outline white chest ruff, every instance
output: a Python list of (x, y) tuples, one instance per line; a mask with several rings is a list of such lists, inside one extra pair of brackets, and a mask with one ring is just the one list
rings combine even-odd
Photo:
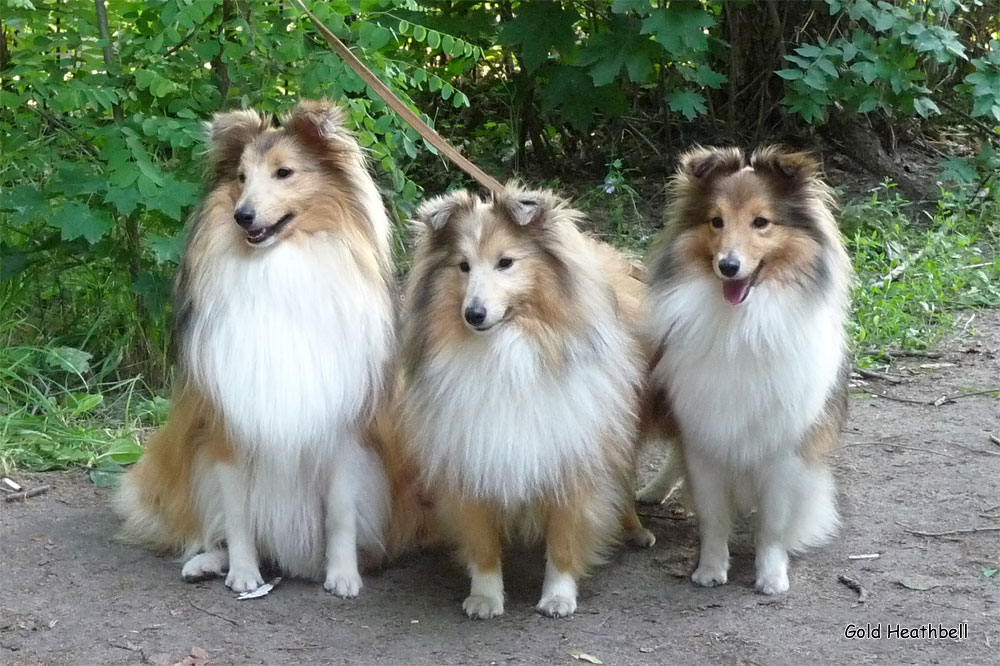
[(327, 443), (355, 421), (367, 406), (378, 387), (391, 344), (391, 307), (386, 290), (364, 279), (348, 251), (340, 242), (332, 240), (305, 248), (286, 242), (262, 251), (230, 254), (213, 262), (210, 275), (196, 278), (193, 315), (183, 344), (185, 368), (219, 407), (229, 431), (241, 447), (278, 454)]
[(639, 364), (624, 342), (624, 335), (612, 332), (603, 351), (582, 353), (557, 373), (547, 367), (532, 343), (514, 329), (505, 329), (488, 337), (478, 338), (447, 355), (428, 362), (421, 372), (420, 381), (411, 388), (407, 404), (415, 442), (426, 476), (463, 494), (488, 499), (509, 507), (563, 491), (568, 481), (590, 474), (606, 473), (607, 446), (619, 446), (630, 438), (634, 414), (634, 393), (639, 377)]
[(667, 391), (686, 443), (717, 459), (743, 468), (776, 454), (790, 453), (801, 445), (804, 434), (820, 415), (840, 370), (845, 349), (841, 310), (835, 298), (820, 303), (814, 298), (776, 291), (765, 285), (758, 286), (743, 305), (732, 307), (723, 300), (719, 281), (714, 279), (687, 282), (653, 296), (650, 328), (660, 340), (667, 331), (663, 358), (654, 370), (653, 380)]

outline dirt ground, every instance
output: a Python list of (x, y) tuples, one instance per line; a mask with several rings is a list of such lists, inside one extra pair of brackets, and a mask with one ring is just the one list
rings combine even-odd
[[(82, 472), (14, 476), (25, 485), (52, 484), (51, 492), (24, 502), (0, 504), (0, 663), (14, 665), (201, 664), (572, 664), (581, 651), (609, 664), (765, 664), (778, 666), (814, 663), (1000, 664), (1000, 574), (991, 571), (1000, 568), (1000, 447), (988, 440), (991, 433), (1000, 436), (1000, 397), (982, 394), (933, 405), (937, 399), (1000, 386), (1000, 311), (978, 313), (963, 338), (943, 348), (941, 358), (897, 357), (887, 371), (904, 379), (898, 386), (881, 380), (855, 380), (850, 421), (833, 460), (840, 486), (843, 530), (831, 544), (793, 561), (790, 593), (774, 599), (754, 593), (752, 546), (745, 528), (734, 541), (730, 584), (718, 589), (698, 589), (687, 580), (697, 555), (695, 524), (671, 505), (643, 509), (658, 541), (650, 551), (619, 550), (610, 562), (581, 585), (580, 609), (572, 619), (553, 620), (534, 614), (543, 568), (541, 553), (518, 554), (506, 563), (507, 615), (491, 621), (467, 621), (459, 608), (468, 588), (465, 574), (443, 553), (413, 557), (367, 579), (361, 597), (351, 602), (334, 598), (316, 584), (285, 580), (266, 598), (238, 602), (220, 580), (192, 585), (180, 581), (180, 564), (117, 542), (107, 491), (91, 485)], [(929, 624), (968, 629), (965, 639), (906, 639), (888, 635), (893, 626), (916, 627)], [(848, 626), (881, 625), (882, 638), (848, 639)], [(867, 594), (867, 601), (839, 580), (840, 575), (858, 582)], [(872, 397), (877, 392), (931, 404), (919, 404)], [(643, 476), (653, 472), (655, 451), (643, 462)], [(938, 537), (913, 532), (959, 531)]]

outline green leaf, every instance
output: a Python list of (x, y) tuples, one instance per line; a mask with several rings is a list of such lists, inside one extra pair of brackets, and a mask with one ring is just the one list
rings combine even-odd
[(65, 395), (64, 401), (66, 408), (74, 415), (79, 415), (90, 411), (102, 403), (104, 398), (103, 394), (92, 394), (81, 392), (70, 392)]
[(436, 49), (440, 46), (441, 38), (440, 33), (434, 30), (430, 30), (427, 34), (427, 43), (431, 48)]
[(62, 240), (72, 240), (83, 237), (91, 244), (97, 243), (114, 225), (108, 217), (102, 213), (96, 213), (85, 205), (75, 201), (67, 201), (53, 213), (49, 220), (50, 225), (60, 230)]
[(121, 465), (130, 464), (138, 461), (143, 454), (143, 449), (133, 438), (120, 438), (113, 442), (104, 454), (99, 458), (104, 459), (109, 459)]
[(503, 25), (498, 40), (502, 45), (519, 47), (518, 55), (522, 62), (526, 71), (530, 73), (535, 71), (545, 62), (552, 51), (565, 54), (573, 47), (576, 41), (574, 25), (581, 18), (577, 11), (558, 2), (522, 2), (519, 6), (516, 17)]
[(707, 66), (703, 65), (699, 65), (695, 70), (693, 75), (690, 80), (703, 86), (715, 89), (721, 88), (728, 80), (726, 75), (716, 72)]
[(167, 236), (151, 232), (149, 232), (144, 236), (145, 243), (153, 253), (155, 260), (158, 264), (170, 263), (178, 263), (182, 254), (186, 239), (186, 234), (182, 231), (172, 236)]
[(982, 569), (983, 576), (987, 578), (991, 578), (995, 576), (1000, 570), (1000, 569), (996, 568), (992, 568), (984, 567)]
[(85, 351), (70, 347), (64, 347), (45, 348), (44, 352), (46, 363), (51, 367), (55, 367), (77, 375), (81, 375), (87, 372), (90, 368), (90, 362), (92, 355)]
[(940, 110), (936, 104), (928, 97), (919, 97), (914, 100), (914, 108), (917, 113), (923, 117), (926, 118), (932, 115), (940, 115)]
[(91, 482), (98, 487), (109, 488), (113, 488), (118, 486), (126, 469), (120, 464), (110, 459), (101, 460), (101, 461), (90, 470), (89, 475)]
[(113, 204), (122, 216), (127, 217), (133, 213), (138, 203), (142, 200), (142, 196), (135, 187), (115, 187), (113, 186), (108, 188), (104, 201)]
[(707, 109), (705, 105), (705, 99), (701, 94), (691, 91), (673, 91), (667, 95), (668, 104), (670, 109), (680, 113), (690, 120), (702, 114), (707, 113)]
[(423, 26), (419, 25), (414, 25), (413, 30), (413, 37), (416, 41), (420, 42), (424, 42), (427, 37), (428, 33), (427, 29)]
[(714, 16), (699, 3), (685, 2), (672, 2), (664, 8), (654, 9), (643, 19), (641, 32), (650, 36), (674, 57), (689, 58), (692, 52), (699, 53), (708, 51), (708, 37), (705, 30), (716, 24)]
[(796, 69), (784, 69), (775, 71), (778, 76), (786, 80), (798, 80), (802, 78), (803, 74), (802, 70)]

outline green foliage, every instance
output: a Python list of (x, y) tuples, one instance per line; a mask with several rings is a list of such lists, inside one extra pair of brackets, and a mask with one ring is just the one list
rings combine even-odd
[(857, 278), (851, 332), (856, 352), (862, 361), (888, 348), (925, 348), (953, 330), (955, 315), (973, 308), (1000, 305), (1000, 254), (997, 249), (1000, 238), (1000, 197), (977, 204), (967, 196), (945, 193), (925, 228), (914, 227), (907, 214), (907, 204), (890, 185), (873, 191), (869, 198), (847, 207), (844, 212), (843, 223)]
[[(16, 309), (10, 316), (29, 320), (39, 329), (57, 332), (66, 344), (90, 350), (103, 358), (120, 352), (123, 375), (143, 372), (155, 379), (165, 377), (169, 283), (184, 243), (184, 222), (200, 197), (203, 163), (203, 122), (222, 109), (250, 107), (272, 112), (286, 111), (300, 96), (345, 100), (352, 127), (380, 169), (380, 178), (391, 198), (405, 209), (415, 202), (421, 190), (407, 174), (407, 165), (428, 147), (319, 40), (303, 17), (286, 3), (242, 3), (231, 0), (165, 0), (108, 3), (113, 60), (106, 63), (93, 2), (78, 0), (5, 2), (2, 31), (10, 52), (3, 64), (0, 174), (3, 269), (0, 273), (0, 291)], [(359, 51), (372, 69), (415, 108), (411, 95), (426, 90), (458, 109), (469, 105), (467, 95), (454, 82), (483, 55), (480, 48), (456, 36), (425, 27), (413, 1), (374, 0), (359, 14), (354, 2), (312, 3), (316, 13)]]
[[(1000, 122), (1000, 43), (962, 43), (958, 31), (963, 20), (962, 4), (953, 0), (927, 0), (903, 3), (873, 2), (869, 0), (826, 0), (831, 14), (838, 19), (830, 36), (837, 35), (834, 39), (818, 37), (814, 43), (801, 44), (784, 58), (793, 66), (776, 72), (786, 83), (783, 102), (789, 110), (810, 123), (825, 119), (828, 109), (835, 103), (861, 115), (877, 110), (892, 116), (919, 116), (925, 118), (942, 114), (936, 99), (947, 98), (969, 108), (972, 116), (989, 116)], [(970, 65), (975, 69), (962, 79), (957, 75)], [(981, 6), (982, 2), (974, 0), (968, 4)]]

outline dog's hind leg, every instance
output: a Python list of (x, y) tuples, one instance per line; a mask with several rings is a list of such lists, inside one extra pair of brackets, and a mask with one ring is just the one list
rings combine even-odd
[(636, 495), (636, 500), (641, 503), (648, 504), (659, 504), (664, 502), (684, 479), (684, 468), (675, 452), (671, 452), (657, 473)]
[(228, 553), (224, 547), (216, 546), (204, 552), (199, 553), (188, 559), (182, 567), (182, 577), (187, 582), (197, 582), (224, 575), (229, 567), (229, 560)]

